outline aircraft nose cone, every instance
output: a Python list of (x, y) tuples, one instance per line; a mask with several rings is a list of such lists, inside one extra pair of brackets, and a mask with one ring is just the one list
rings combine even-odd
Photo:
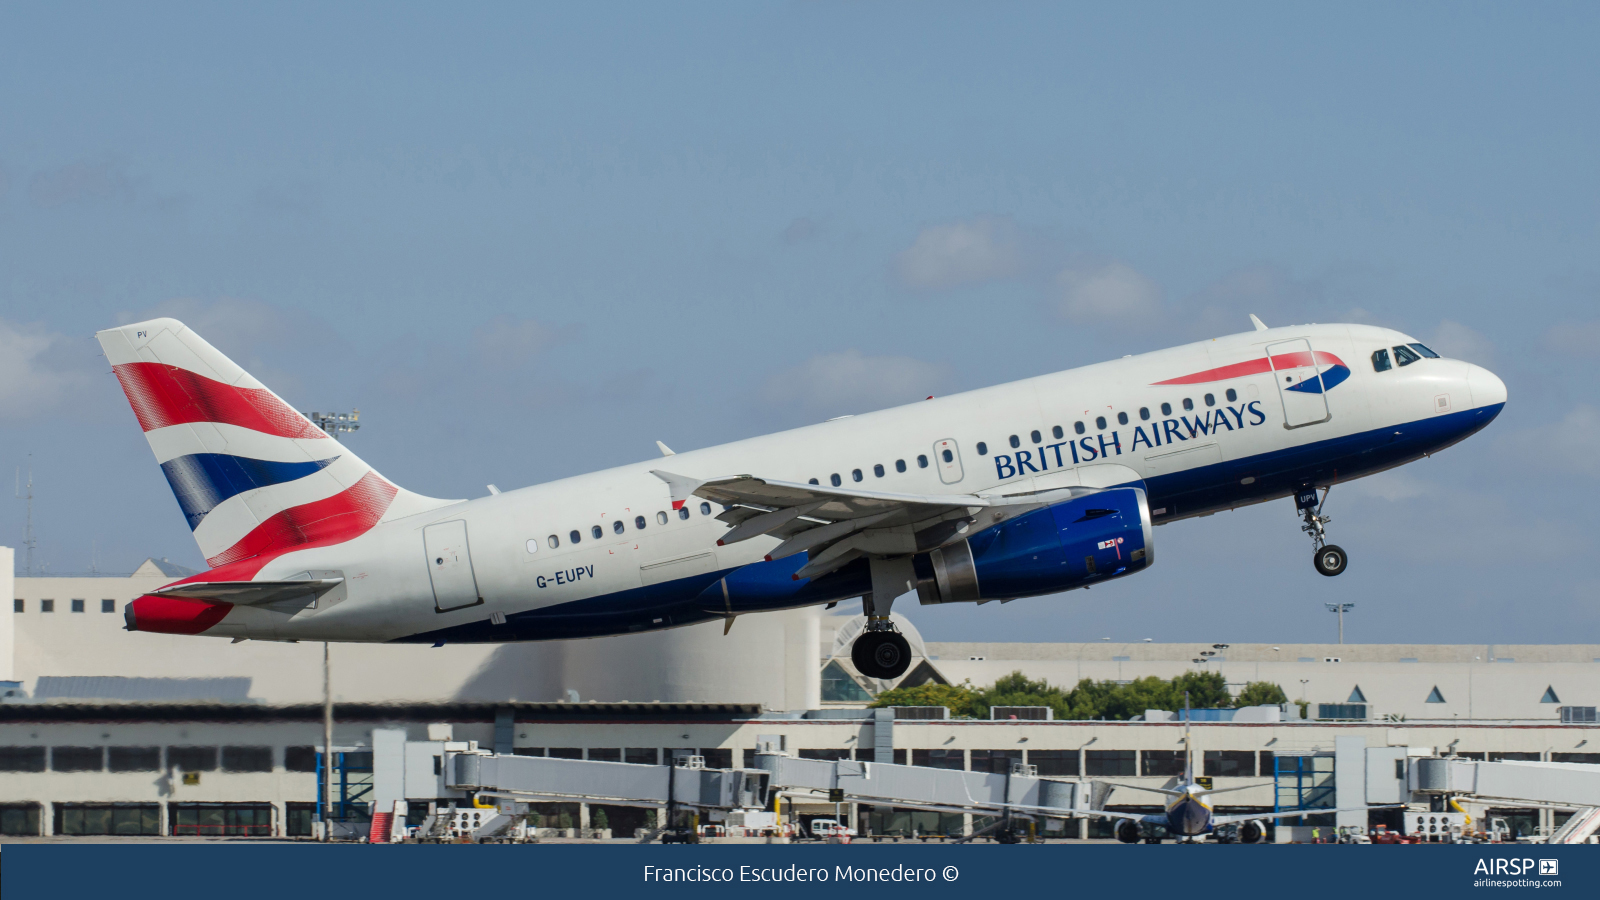
[(1469, 390), (1475, 406), (1484, 407), (1504, 404), (1507, 399), (1507, 388), (1503, 381), (1493, 373), (1486, 369), (1475, 365), (1468, 365), (1468, 382)]

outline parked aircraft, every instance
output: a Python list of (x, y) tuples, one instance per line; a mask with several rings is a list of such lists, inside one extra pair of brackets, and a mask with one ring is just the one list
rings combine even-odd
[(1154, 562), (1154, 525), (1292, 496), (1321, 574), (1334, 577), (1348, 565), (1345, 551), (1326, 541), (1324, 506), (1331, 486), (1434, 454), (1488, 425), (1506, 403), (1503, 381), (1481, 367), (1445, 358), (1397, 331), (1362, 325), (1264, 326), (1252, 316), (1256, 330), (684, 453), (661, 447), (661, 458), (469, 500), (434, 499), (410, 492), (386, 479), (182, 323), (161, 318), (102, 331), (97, 336), (211, 569), (151, 592), (126, 607), (129, 630), (268, 640), (445, 643), (569, 639), (663, 629), (751, 613), (862, 598), (867, 621), (851, 655), (863, 675), (893, 679), (907, 670), (911, 650), (888, 616), (895, 598), (914, 591), (922, 604), (1001, 601), (1085, 588), (1142, 571)]
[(1117, 820), (1114, 830), (1115, 838), (1124, 843), (1159, 843), (1162, 837), (1156, 826), (1165, 830), (1166, 834), (1184, 842), (1194, 842), (1213, 832), (1218, 826), (1238, 824), (1237, 839), (1242, 843), (1258, 843), (1267, 836), (1267, 820), (1387, 808), (1394, 806), (1331, 808), (1307, 808), (1268, 813), (1250, 813), (1217, 816), (1207, 800), (1211, 795), (1262, 787), (1257, 784), (1212, 789), (1208, 781), (1196, 776), (1190, 726), (1192, 716), (1186, 691), (1184, 717), (1184, 770), (1180, 784), (1174, 788), (1160, 788), (1132, 785), (1110, 785), (1137, 791), (1145, 791), (1163, 795), (1172, 799), (1159, 814), (1134, 815), (1124, 812), (1088, 809), (1072, 809), (1074, 814)]

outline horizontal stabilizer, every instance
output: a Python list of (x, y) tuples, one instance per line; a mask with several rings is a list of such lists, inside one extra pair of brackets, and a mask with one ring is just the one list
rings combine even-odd
[(210, 600), (238, 605), (261, 606), (299, 599), (310, 600), (342, 583), (343, 578), (330, 578), (275, 581), (215, 582), (191, 582), (175, 584), (148, 592), (157, 596)]

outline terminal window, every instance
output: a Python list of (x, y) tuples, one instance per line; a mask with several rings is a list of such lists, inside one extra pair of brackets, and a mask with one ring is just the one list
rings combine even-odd
[(42, 772), (46, 770), (46, 748), (42, 746), (10, 746), (0, 748), (0, 772)]
[(77, 772), (100, 771), (104, 770), (103, 747), (80, 747), (58, 746), (51, 749), (51, 770), (59, 772)]
[(101, 599), (101, 613), (114, 613), (116, 610), (116, 599)]
[(1146, 750), (1141, 753), (1143, 776), (1175, 776), (1182, 775), (1184, 769), (1183, 752), (1174, 750)]
[(273, 768), (273, 757), (272, 748), (268, 746), (232, 746), (221, 748), (222, 770), (229, 772), (271, 772)]
[(40, 609), (41, 613), (54, 613), (54, 599), (40, 599)]
[(621, 748), (588, 748), (588, 760), (597, 761), (622, 762), (622, 752)]
[(108, 748), (109, 771), (117, 772), (161, 771), (161, 750), (160, 746), (150, 747), (128, 747), (114, 746)]
[(1136, 761), (1136, 751), (1130, 750), (1085, 750), (1086, 774), (1090, 776), (1104, 775), (1113, 776), (1133, 776), (1137, 774)]
[(1010, 772), (1012, 763), (1023, 763), (1023, 754), (1021, 750), (1006, 749), (996, 750), (975, 750), (970, 751), (971, 760), (970, 767), (972, 771), (1006, 774)]
[(659, 765), (659, 748), (649, 747), (651, 748), (624, 748), (624, 762), (634, 764)]
[(212, 771), (217, 768), (218, 747), (176, 746), (168, 748), (168, 762), (171, 767), (186, 772), (199, 772)]
[(38, 803), (9, 803), (0, 805), (0, 835), (15, 836), (36, 836), (40, 834), (40, 807)]
[(291, 772), (314, 773), (317, 769), (317, 748), (313, 746), (291, 746), (285, 748), (284, 759), (284, 770)]
[(84, 613), (86, 610), (86, 601), (83, 599), (74, 599), (70, 600), (71, 608), (72, 613)]
[(829, 761), (852, 760), (852, 752), (849, 748), (837, 749), (826, 748), (818, 749), (803, 749), (798, 750), (799, 758), (805, 759)]
[(960, 770), (965, 769), (964, 750), (936, 748), (924, 750), (912, 750), (911, 759), (911, 765), (916, 766)]
[(1211, 751), (1204, 751), (1204, 775), (1220, 777), (1246, 777), (1255, 775), (1255, 751)]
[(583, 752), (581, 748), (548, 748), (548, 756), (553, 758), (570, 759), (583, 759)]
[(25, 606), (26, 608), (25, 600), (21, 598), (14, 598), (14, 613), (21, 613), (25, 612)]
[(732, 748), (701, 748), (698, 753), (703, 757), (708, 768), (732, 768), (733, 764), (732, 756), (733, 752)]
[(1036, 767), (1039, 776), (1076, 776), (1080, 774), (1079, 755), (1078, 750), (1028, 750), (1026, 759), (1028, 763)]
[(231, 803), (207, 804), (172, 804), (172, 834), (179, 835), (272, 836), (272, 806), (267, 804)]
[(124, 804), (56, 803), (54, 807), (54, 832), (65, 835), (112, 835), (153, 836), (160, 835), (161, 808), (159, 804)]

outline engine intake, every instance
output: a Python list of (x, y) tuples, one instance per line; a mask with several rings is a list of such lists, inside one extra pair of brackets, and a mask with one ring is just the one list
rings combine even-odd
[(1153, 563), (1153, 534), (1145, 491), (1139, 488), (1115, 488), (1041, 508), (916, 557), (919, 601), (924, 604), (1006, 599), (1059, 592), (1139, 571)]
[(1130, 819), (1122, 819), (1117, 821), (1114, 831), (1117, 841), (1130, 844), (1139, 842), (1142, 836), (1142, 830), (1138, 822)]
[(1238, 831), (1238, 835), (1240, 843), (1251, 844), (1262, 841), (1266, 835), (1266, 824), (1260, 820), (1250, 820), (1241, 824)]

